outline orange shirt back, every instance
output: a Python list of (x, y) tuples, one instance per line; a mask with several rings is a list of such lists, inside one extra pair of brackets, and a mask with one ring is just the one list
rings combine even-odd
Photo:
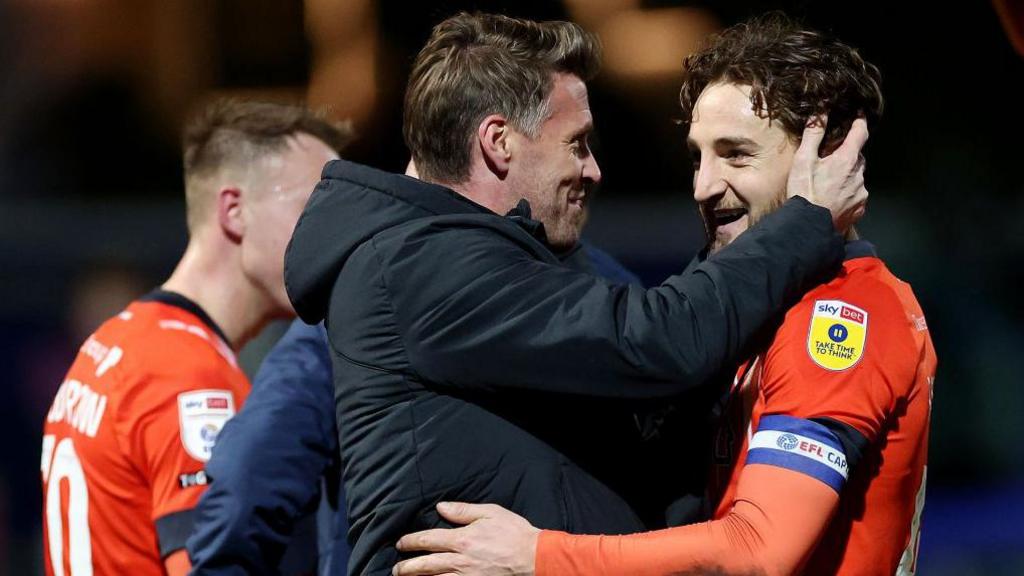
[(191, 513), (207, 483), (203, 468), (223, 424), (235, 413), (249, 392), (249, 383), (220, 332), (200, 308), (180, 295), (157, 291), (129, 305), (123, 312), (104, 323), (82, 346), (51, 406), (45, 423), (41, 464), (44, 501), (44, 557), (47, 575), (120, 574), (163, 575), (162, 558), (183, 547), (192, 525)]

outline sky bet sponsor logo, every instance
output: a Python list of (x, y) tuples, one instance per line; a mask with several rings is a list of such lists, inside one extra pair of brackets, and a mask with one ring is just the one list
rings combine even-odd
[(186, 400), (183, 405), (183, 408), (193, 413), (201, 412), (205, 409), (212, 410), (230, 410), (229, 400), (225, 397), (209, 397), (204, 399), (200, 397)]
[(207, 408), (214, 409), (228, 409), (228, 402), (226, 398), (207, 398)]
[(864, 324), (866, 320), (866, 313), (857, 309), (851, 307), (840, 301), (818, 301), (816, 312), (826, 315), (850, 320), (860, 324)]
[(844, 305), (840, 311), (840, 317), (845, 319), (849, 319), (860, 324), (864, 324), (866, 316), (867, 315), (862, 312), (852, 309)]
[(807, 350), (809, 355), (814, 362), (823, 368), (834, 371), (846, 370), (857, 364), (863, 355), (866, 340), (868, 321), (868, 312), (840, 300), (816, 301), (808, 332)]
[(183, 444), (186, 450), (192, 457), (204, 462), (209, 459), (218, 436), (224, 424), (235, 412), (231, 391), (210, 389), (186, 392), (178, 395), (180, 433)]
[(840, 311), (838, 307), (826, 302), (823, 303), (819, 301), (817, 304), (817, 311), (832, 315), (834, 315)]

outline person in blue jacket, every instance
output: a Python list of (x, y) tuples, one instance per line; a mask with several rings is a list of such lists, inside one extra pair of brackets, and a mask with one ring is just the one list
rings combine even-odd
[[(312, 326), (296, 320), (264, 359), (254, 381), (252, 391), (241, 411), (223, 427), (205, 473), (211, 484), (197, 507), (197, 519), (187, 547), (196, 574), (345, 574), (349, 555), (344, 489), (341, 481), (333, 383), (326, 333), (322, 324)], [(566, 266), (584, 270), (614, 282), (639, 284), (641, 280), (607, 253), (582, 242), (561, 258)]]
[(320, 573), (343, 574), (347, 563), (346, 524), (342, 489), (339, 482), (339, 465), (330, 360), (323, 325), (309, 326), (297, 319), (265, 358), (254, 381), (252, 391), (241, 411), (222, 428), (216, 449), (205, 469), (211, 486), (198, 505), (195, 523), (186, 547), (193, 562), (193, 574), (302, 574), (315, 572), (319, 556)]

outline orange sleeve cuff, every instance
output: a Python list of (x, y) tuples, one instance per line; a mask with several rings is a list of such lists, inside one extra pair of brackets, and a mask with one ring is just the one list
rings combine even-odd
[(747, 574), (751, 573), (790, 574), (798, 570), (816, 544), (838, 502), (838, 495), (828, 486), (813, 478), (786, 469), (754, 464), (745, 469), (732, 510), (722, 518), (714, 521), (625, 536), (585, 536), (542, 530), (538, 539), (535, 561), (535, 576), (592, 576), (629, 574), (633, 576), (663, 576), (673, 574)]
[(706, 523), (651, 532), (622, 536), (573, 535), (562, 532), (542, 531), (539, 537), (535, 565), (536, 576), (584, 576), (628, 574), (638, 576), (659, 576), (702, 567), (710, 567), (709, 562), (715, 563), (713, 550), (716, 546), (711, 534), (710, 525)]

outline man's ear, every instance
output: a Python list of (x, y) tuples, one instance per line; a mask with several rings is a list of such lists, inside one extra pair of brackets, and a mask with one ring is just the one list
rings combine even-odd
[(507, 175), (512, 154), (511, 138), (513, 130), (504, 117), (495, 113), (484, 118), (478, 126), (478, 143), (484, 161), (490, 170), (502, 179)]
[(218, 223), (223, 234), (233, 242), (240, 243), (245, 231), (245, 225), (242, 213), (242, 191), (237, 188), (225, 187), (218, 190), (216, 204)]

